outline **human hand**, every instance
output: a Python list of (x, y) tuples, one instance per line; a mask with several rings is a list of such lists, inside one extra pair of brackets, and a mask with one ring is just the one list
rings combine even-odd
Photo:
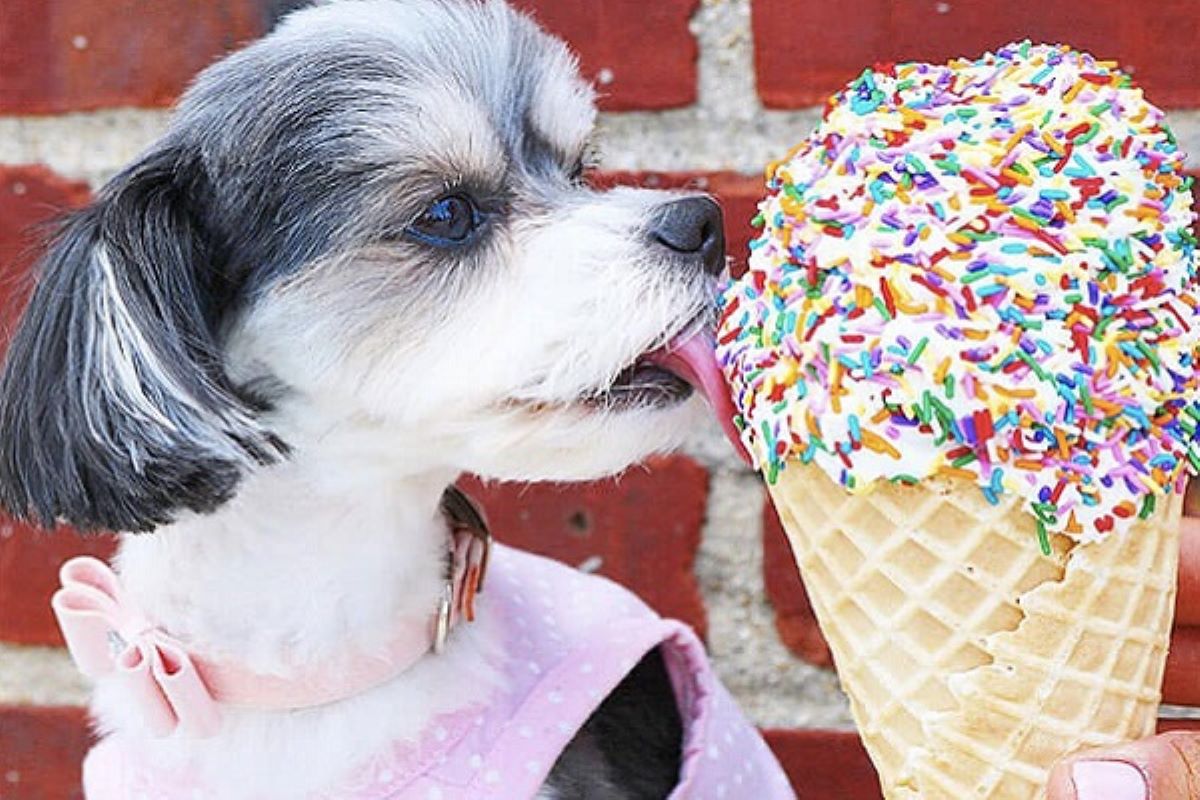
[[(1200, 800), (1200, 732), (1176, 731), (1134, 742), (1077, 754), (1059, 763), (1052, 771), (1048, 789), (1048, 800)], [(1200, 515), (1200, 498), (1200, 491), (1189, 492), (1183, 523), (1179, 589), (1176, 606), (1176, 621), (1163, 686), (1164, 702), (1200, 707)]]

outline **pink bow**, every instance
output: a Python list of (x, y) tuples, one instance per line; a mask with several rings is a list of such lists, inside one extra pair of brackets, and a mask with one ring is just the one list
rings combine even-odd
[(116, 673), (143, 714), (152, 733), (157, 736), (166, 736), (179, 729), (194, 737), (212, 736), (219, 727), (219, 709), (190, 656), (180, 642), (153, 624), (124, 592), (117, 577), (105, 563), (93, 557), (78, 557), (65, 562), (60, 571), (61, 588), (54, 594), (51, 603), (71, 656), (82, 673), (94, 678)]

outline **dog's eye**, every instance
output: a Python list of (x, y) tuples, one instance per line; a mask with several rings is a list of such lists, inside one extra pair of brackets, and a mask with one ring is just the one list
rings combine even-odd
[(483, 221), (483, 217), (478, 208), (471, 198), (462, 194), (451, 194), (442, 197), (435, 201), (421, 213), (407, 228), (407, 233), (415, 239), (434, 246), (447, 247), (464, 244), (471, 240)]

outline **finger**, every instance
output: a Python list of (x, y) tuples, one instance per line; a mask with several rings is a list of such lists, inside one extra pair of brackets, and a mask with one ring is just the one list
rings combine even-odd
[[(1185, 626), (1189, 625), (1200, 626), (1200, 519), (1183, 519), (1179, 573), (1179, 587), (1176, 606), (1176, 624)], [(1196, 485), (1200, 485), (1200, 481), (1196, 481)]]
[(1060, 762), (1051, 772), (1046, 800), (1192, 800), (1200, 796), (1200, 733), (1172, 732), (1148, 739), (1082, 753)]
[(1178, 628), (1173, 633), (1164, 676), (1163, 689), (1164, 702), (1182, 705), (1200, 706), (1200, 627)]

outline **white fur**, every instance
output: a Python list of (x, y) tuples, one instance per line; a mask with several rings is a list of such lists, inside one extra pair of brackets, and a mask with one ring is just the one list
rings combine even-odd
[(591, 133), (596, 120), (595, 93), (591, 86), (578, 80), (576, 58), (561, 44), (555, 51), (555, 57), (559, 62), (558, 68), (547, 72), (539, 83), (531, 111), (531, 121), (548, 140), (565, 144), (571, 153), (577, 153)]
[[(363, 468), (351, 437), (332, 435), (310, 455), (254, 477), (234, 501), (215, 515), (192, 518), (146, 536), (123, 536), (117, 564), (130, 592), (162, 624), (206, 653), (262, 671), (282, 671), (288, 661), (317, 662), (343, 649), (382, 647), (396, 615), (426, 615), (435, 607), (444, 562), (445, 528), (435, 509), (449, 473), (412, 462), (413, 475)], [(214, 739), (150, 738), (115, 686), (100, 684), (93, 705), (103, 730), (114, 730), (152, 764), (193, 763), (219, 797), (294, 798), (334, 783), (345, 771), (396, 740), (414, 737), (433, 715), (466, 705), (487, 694), (493, 679), (487, 668), (491, 622), (484, 603), (479, 621), (456, 630), (444, 653), (423, 662), (386, 686), (333, 705), (298, 713), (226, 712), (220, 734)]]
[[(276, 425), (293, 442), (304, 441), (291, 461), (256, 474), (233, 501), (213, 515), (187, 519), (149, 535), (123, 536), (117, 563), (132, 596), (164, 627), (204, 651), (263, 671), (282, 670), (289, 660), (318, 661), (346, 647), (382, 647), (395, 615), (432, 614), (441, 585), (446, 532), (436, 508), (442, 489), (458, 471), (444, 462), (457, 451), (415, 431), (410, 434), (361, 421), (307, 418), (300, 425)], [(102, 731), (113, 731), (153, 764), (192, 763), (220, 798), (295, 798), (326, 787), (391, 742), (417, 736), (432, 716), (463, 707), (483, 698), (496, 680), (486, 666), (494, 637), (485, 592), (477, 622), (457, 627), (444, 653), (428, 658), (389, 684), (349, 700), (300, 713), (228, 712), (215, 739), (150, 738), (116, 686), (100, 683), (92, 705)], [(515, 472), (530, 473), (548, 450), (556, 460), (540, 461), (545, 477), (589, 476), (629, 462), (629, 443), (619, 439), (606, 446), (612, 427), (578, 412), (557, 412), (533, 458), (496, 452), (488, 464), (500, 470), (510, 458)], [(453, 441), (462, 442), (472, 434), (521, 441), (521, 432), (536, 424), (519, 412), (515, 431), (502, 416), (463, 424)], [(443, 387), (443, 400), (470, 379), (466, 374), (457, 385)], [(696, 409), (688, 408), (663, 417), (688, 419)], [(585, 452), (577, 446), (581, 435), (590, 443)]]

